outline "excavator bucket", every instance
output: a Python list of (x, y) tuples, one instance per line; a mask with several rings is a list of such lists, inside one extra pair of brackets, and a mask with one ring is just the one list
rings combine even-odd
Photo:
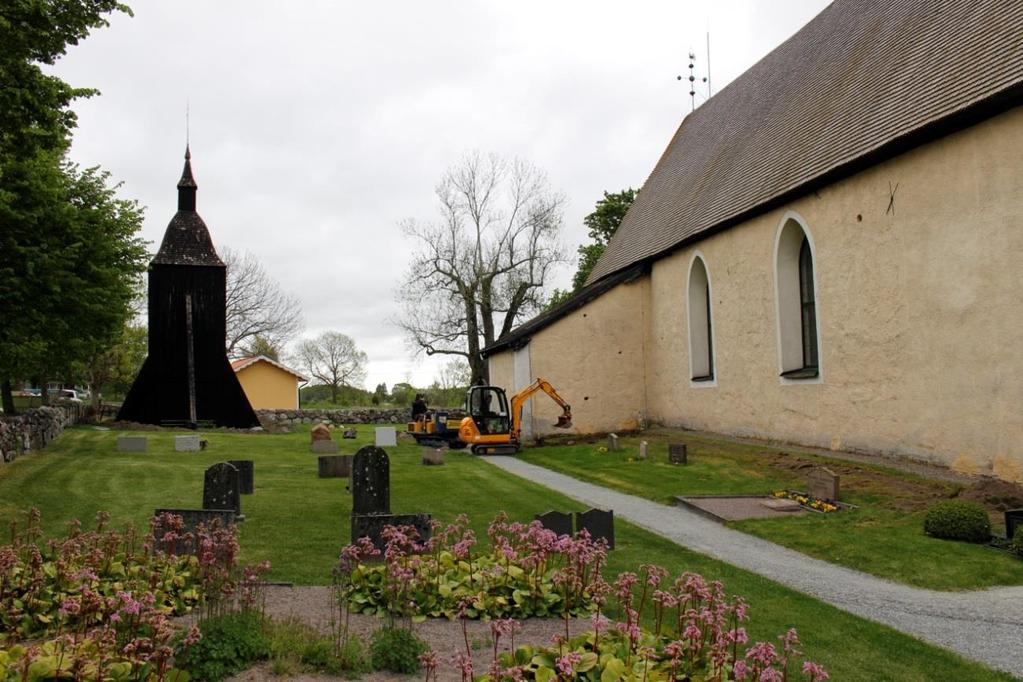
[(557, 428), (569, 428), (572, 426), (571, 415), (569, 412), (558, 417), (558, 419), (554, 427)]

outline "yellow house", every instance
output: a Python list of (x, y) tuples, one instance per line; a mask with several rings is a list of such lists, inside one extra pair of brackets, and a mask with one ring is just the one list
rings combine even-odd
[(308, 378), (289, 368), (265, 356), (238, 359), (232, 362), (232, 367), (253, 409), (298, 409), (300, 384), (307, 382)]

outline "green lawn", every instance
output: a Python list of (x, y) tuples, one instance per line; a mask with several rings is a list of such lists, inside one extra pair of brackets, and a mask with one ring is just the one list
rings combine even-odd
[[(305, 584), (325, 584), (338, 549), (347, 538), (350, 501), (343, 479), (317, 479), (315, 456), (308, 452), (308, 432), (280, 435), (213, 432), (207, 435), (211, 447), (201, 454), (173, 453), (172, 432), (150, 433), (150, 453), (137, 455), (116, 453), (114, 433), (83, 427), (72, 429), (44, 450), (0, 467), (0, 521), (7, 522), (32, 505), (42, 509), (45, 529), (58, 533), (72, 517), (91, 518), (97, 510), (110, 510), (115, 521), (143, 524), (156, 507), (196, 507), (201, 503), (202, 473), (207, 465), (225, 459), (247, 458), (256, 461), (256, 495), (242, 498), (247, 520), (240, 526), (243, 560), (271, 559), (275, 567), (271, 578)], [(633, 570), (641, 563), (660, 563), (675, 572), (690, 570), (724, 581), (729, 593), (745, 595), (751, 604), (750, 636), (770, 640), (790, 627), (798, 628), (808, 654), (826, 665), (835, 680), (1007, 680), (1012, 679), (920, 641), (846, 613), (760, 577), (684, 549), (619, 520), (616, 544), (609, 567), (612, 571)], [(529, 520), (534, 513), (554, 508), (572, 511), (581, 507), (562, 496), (505, 473), (479, 459), (463, 453), (450, 453), (444, 467), (422, 467), (418, 461), (418, 448), (405, 443), (392, 450), (392, 510), (398, 512), (427, 511), (446, 521), (463, 512), (471, 516), (480, 535), (491, 517), (502, 509), (518, 520)], [(372, 427), (360, 427), (360, 440), (343, 442), (345, 452), (372, 440)]]
[[(667, 504), (677, 495), (769, 494), (784, 487), (805, 490), (808, 465), (825, 464), (840, 474), (841, 500), (860, 506), (855, 511), (788, 518), (734, 522), (730, 526), (830, 562), (840, 564), (899, 582), (939, 590), (957, 590), (1023, 584), (1023, 562), (1013, 556), (978, 545), (934, 539), (923, 534), (923, 518), (928, 504), (955, 495), (958, 485), (933, 481), (895, 470), (828, 459), (812, 454), (792, 453), (762, 445), (745, 444), (686, 433), (654, 431), (639, 437), (621, 438), (622, 451), (611, 453), (598, 450), (606, 442), (526, 449), (521, 458), (583, 480)], [(689, 465), (675, 466), (667, 463), (668, 438), (688, 443)], [(640, 439), (649, 442), (649, 458), (645, 461), (637, 460)]]

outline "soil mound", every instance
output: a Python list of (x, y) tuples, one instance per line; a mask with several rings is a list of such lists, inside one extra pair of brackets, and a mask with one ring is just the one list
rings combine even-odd
[(959, 499), (977, 502), (1001, 512), (1011, 509), (1023, 508), (1023, 485), (993, 478), (986, 478), (965, 489), (959, 496)]

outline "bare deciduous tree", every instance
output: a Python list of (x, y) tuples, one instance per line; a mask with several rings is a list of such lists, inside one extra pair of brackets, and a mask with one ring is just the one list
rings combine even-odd
[(564, 259), (559, 237), (564, 197), (551, 189), (545, 173), (527, 162), (472, 153), (446, 172), (435, 190), (442, 210), (439, 223), (421, 223), (411, 219), (402, 223), (403, 232), (417, 245), (411, 265), (396, 294), (404, 312), (397, 322), (416, 352), (464, 356), (470, 365), (472, 383), (486, 382), (488, 371), (480, 350), (510, 332), (518, 320), (542, 308), (544, 286), (553, 266)]
[(327, 331), (315, 338), (301, 341), (297, 346), (296, 355), (303, 369), (307, 370), (314, 378), (330, 388), (332, 403), (336, 403), (340, 386), (360, 386), (365, 379), (367, 355), (358, 348), (352, 338), (340, 332)]
[(247, 251), (239, 253), (228, 247), (223, 247), (220, 256), (227, 266), (227, 288), (226, 311), (227, 332), (226, 347), (228, 357), (251, 356), (257, 338), (265, 345), (278, 349), (282, 348), (303, 329), (301, 305), (296, 298), (282, 291), (278, 282), (269, 275), (255, 255)]

